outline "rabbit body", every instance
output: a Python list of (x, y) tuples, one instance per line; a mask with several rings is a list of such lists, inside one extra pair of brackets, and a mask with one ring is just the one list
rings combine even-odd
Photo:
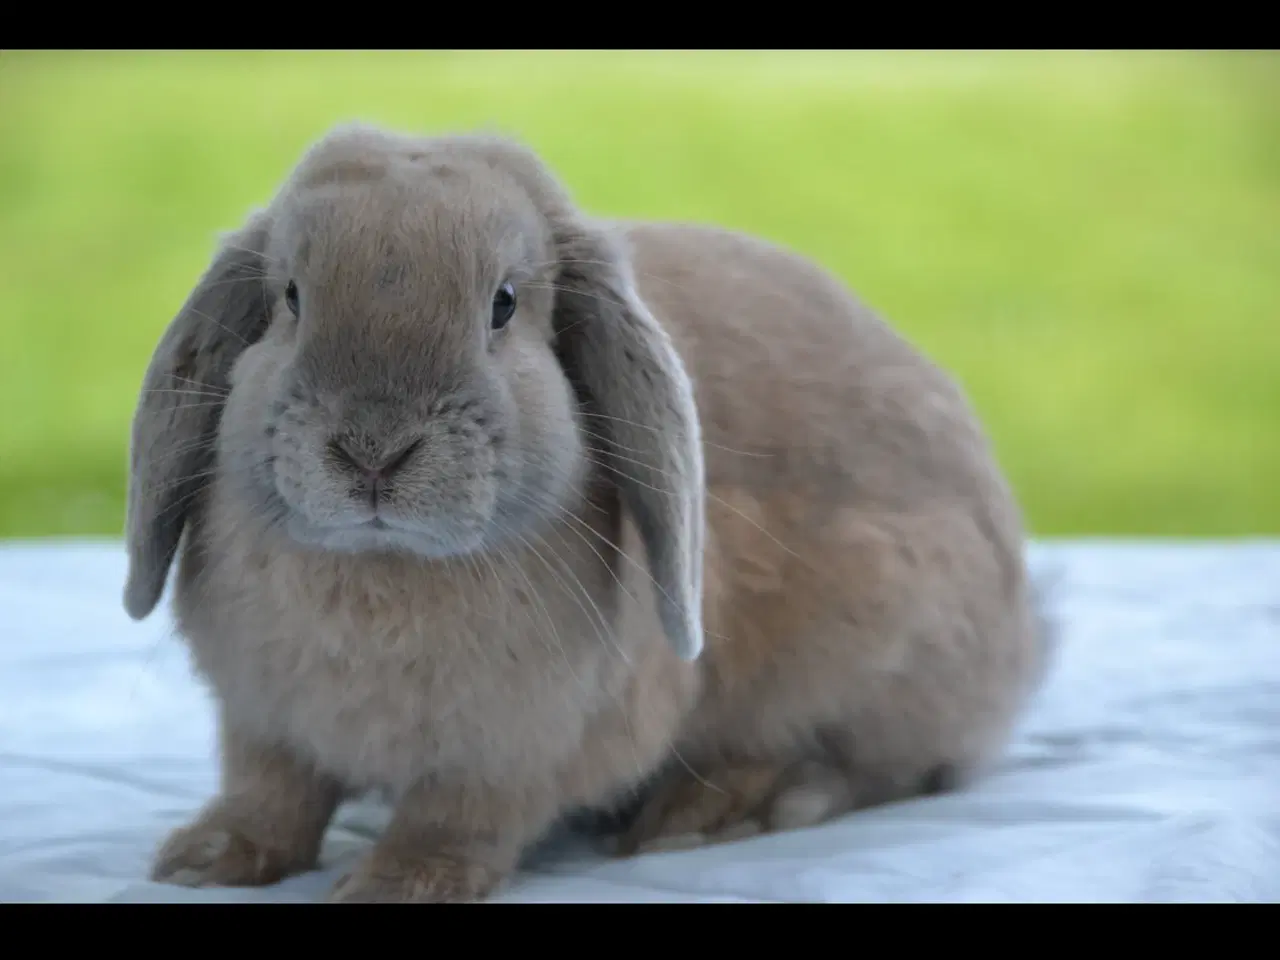
[[(176, 621), (218, 703), (223, 775), (221, 792), (157, 854), (155, 878), (190, 884), (263, 884), (315, 866), (325, 829), (342, 798), (385, 788), (396, 805), (388, 831), (332, 892), (336, 900), (460, 901), (491, 896), (549, 827), (578, 811), (618, 812), (622, 854), (811, 825), (853, 809), (958, 785), (998, 754), (1043, 664), (1043, 646), (1023, 558), (1019, 512), (973, 413), (955, 382), (810, 261), (757, 239), (701, 225), (589, 222), (575, 213), (530, 155), (491, 140), (420, 141), (359, 128), (330, 137), (294, 177), (322, 198), (352, 182), (438, 177), (465, 181), (455, 222), (437, 214), (436, 234), (509, 208), (549, 276), (519, 284), (522, 347), (438, 341), (431, 378), (421, 373), (416, 328), (381, 320), (383, 339), (333, 351), (314, 369), (313, 386), (356, 355), (380, 357), (381, 385), (361, 371), (357, 394), (297, 387), (308, 356), (337, 326), (290, 327), (282, 301), (286, 262), (280, 212), (237, 233), (158, 349), (135, 423), (129, 610), (140, 617), (154, 606), (174, 555)], [(382, 548), (370, 528), (345, 525), (347, 475), (312, 453), (329, 424), (359, 422), (369, 449), (407, 429), (418, 439), (386, 514), (402, 541)], [(216, 423), (157, 396), (186, 382), (222, 398)], [(249, 296), (214, 286), (239, 282), (269, 294), (267, 318), (250, 319)], [(360, 195), (368, 245), (380, 243), (373, 193)], [(455, 375), (466, 355), (502, 365), (498, 374)], [(397, 156), (417, 164), (435, 148), (447, 161), (431, 172), (395, 166)], [(182, 497), (181, 539), (159, 516)], [(212, 311), (241, 343), (190, 316)], [(184, 441), (189, 452), (183, 467), (157, 466)], [(488, 206), (471, 198), (491, 182), (500, 198)], [(208, 438), (209, 461), (196, 458), (192, 436)], [(333, 313), (334, 289), (310, 297)]]

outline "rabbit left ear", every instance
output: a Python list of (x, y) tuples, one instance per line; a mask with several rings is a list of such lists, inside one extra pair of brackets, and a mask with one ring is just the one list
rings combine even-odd
[(126, 521), (128, 572), (123, 604), (129, 616), (137, 621), (149, 615), (159, 601), (190, 509), (212, 470), (214, 442), (233, 364), (243, 351), (264, 334), (275, 300), (265, 282), (264, 258), (268, 226), (257, 217), (249, 225), (226, 240), (204, 274), (160, 339), (145, 374), (132, 425)]
[(661, 622), (671, 649), (684, 660), (695, 661), (703, 649), (703, 582), (705, 471), (698, 411), (692, 382), (672, 341), (638, 295), (626, 258), (606, 235), (576, 226), (560, 239), (555, 324), (562, 361), (570, 378), (585, 388), (589, 406), (598, 416), (590, 428), (627, 455), (618, 459), (607, 449), (601, 453), (616, 484), (642, 535), (656, 589)]

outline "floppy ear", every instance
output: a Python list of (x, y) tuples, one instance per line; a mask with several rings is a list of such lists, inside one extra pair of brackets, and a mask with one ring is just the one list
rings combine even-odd
[(585, 391), (592, 419), (589, 429), (618, 449), (600, 451), (634, 519), (644, 542), (657, 592), (661, 620), (669, 645), (682, 660), (695, 661), (704, 646), (702, 629), (704, 512), (704, 466), (699, 419), (691, 380), (670, 338), (638, 296), (625, 254), (605, 235), (575, 225), (558, 236), (560, 267), (555, 321), (560, 354), (569, 377)]
[(214, 464), (214, 442), (227, 392), (229, 371), (240, 354), (263, 335), (274, 303), (264, 278), (267, 225), (257, 217), (248, 226), (225, 239), (218, 254), (163, 335), (146, 370), (132, 425), (126, 523), (128, 570), (123, 602), (128, 615), (138, 621), (151, 613), (159, 600), (192, 502), (207, 483)]

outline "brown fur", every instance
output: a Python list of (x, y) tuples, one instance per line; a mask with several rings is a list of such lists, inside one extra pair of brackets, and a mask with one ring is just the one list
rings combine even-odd
[[(158, 853), (154, 877), (191, 884), (263, 884), (314, 866), (323, 832), (341, 798), (375, 787), (390, 790), (397, 808), (385, 836), (332, 893), (338, 901), (483, 899), (503, 883), (527, 848), (567, 813), (633, 808), (618, 842), (621, 853), (811, 825), (853, 809), (959, 784), (999, 752), (1042, 663), (1017, 507), (960, 389), (814, 264), (762, 241), (701, 226), (599, 223), (581, 216), (532, 154), (500, 138), (411, 138), (353, 126), (334, 132), (309, 153), (274, 202), (227, 242), (156, 350), (135, 418), (129, 512), (128, 612), (142, 618), (158, 603), (174, 556), (177, 621), (219, 702), (224, 777), (218, 797)], [(489, 302), (502, 279), (512, 278), (519, 306), (508, 327), (488, 332)], [(356, 466), (403, 460), (379, 493)], [(298, 281), (298, 317), (283, 305), (288, 280)], [(360, 527), (376, 506), (390, 528)]]

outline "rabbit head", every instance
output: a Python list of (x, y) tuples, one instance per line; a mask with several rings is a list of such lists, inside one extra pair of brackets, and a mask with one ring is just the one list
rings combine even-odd
[[(216, 472), (263, 520), (304, 550), (405, 553), (442, 559), (501, 546), (564, 511), (589, 474), (604, 468), (643, 536), (664, 630), (675, 653), (692, 660), (701, 652), (704, 466), (693, 388), (676, 350), (636, 292), (626, 252), (609, 231), (578, 213), (562, 188), (528, 149), (499, 137), (467, 136), (419, 140), (352, 125), (331, 133), (307, 153), (272, 202), (223, 242), (212, 264), (164, 333), (148, 367), (133, 422), (126, 530), (129, 566), (124, 604), (133, 619), (146, 617), (159, 601), (188, 516)], [(625, 469), (608, 469), (617, 450), (628, 450)]]

